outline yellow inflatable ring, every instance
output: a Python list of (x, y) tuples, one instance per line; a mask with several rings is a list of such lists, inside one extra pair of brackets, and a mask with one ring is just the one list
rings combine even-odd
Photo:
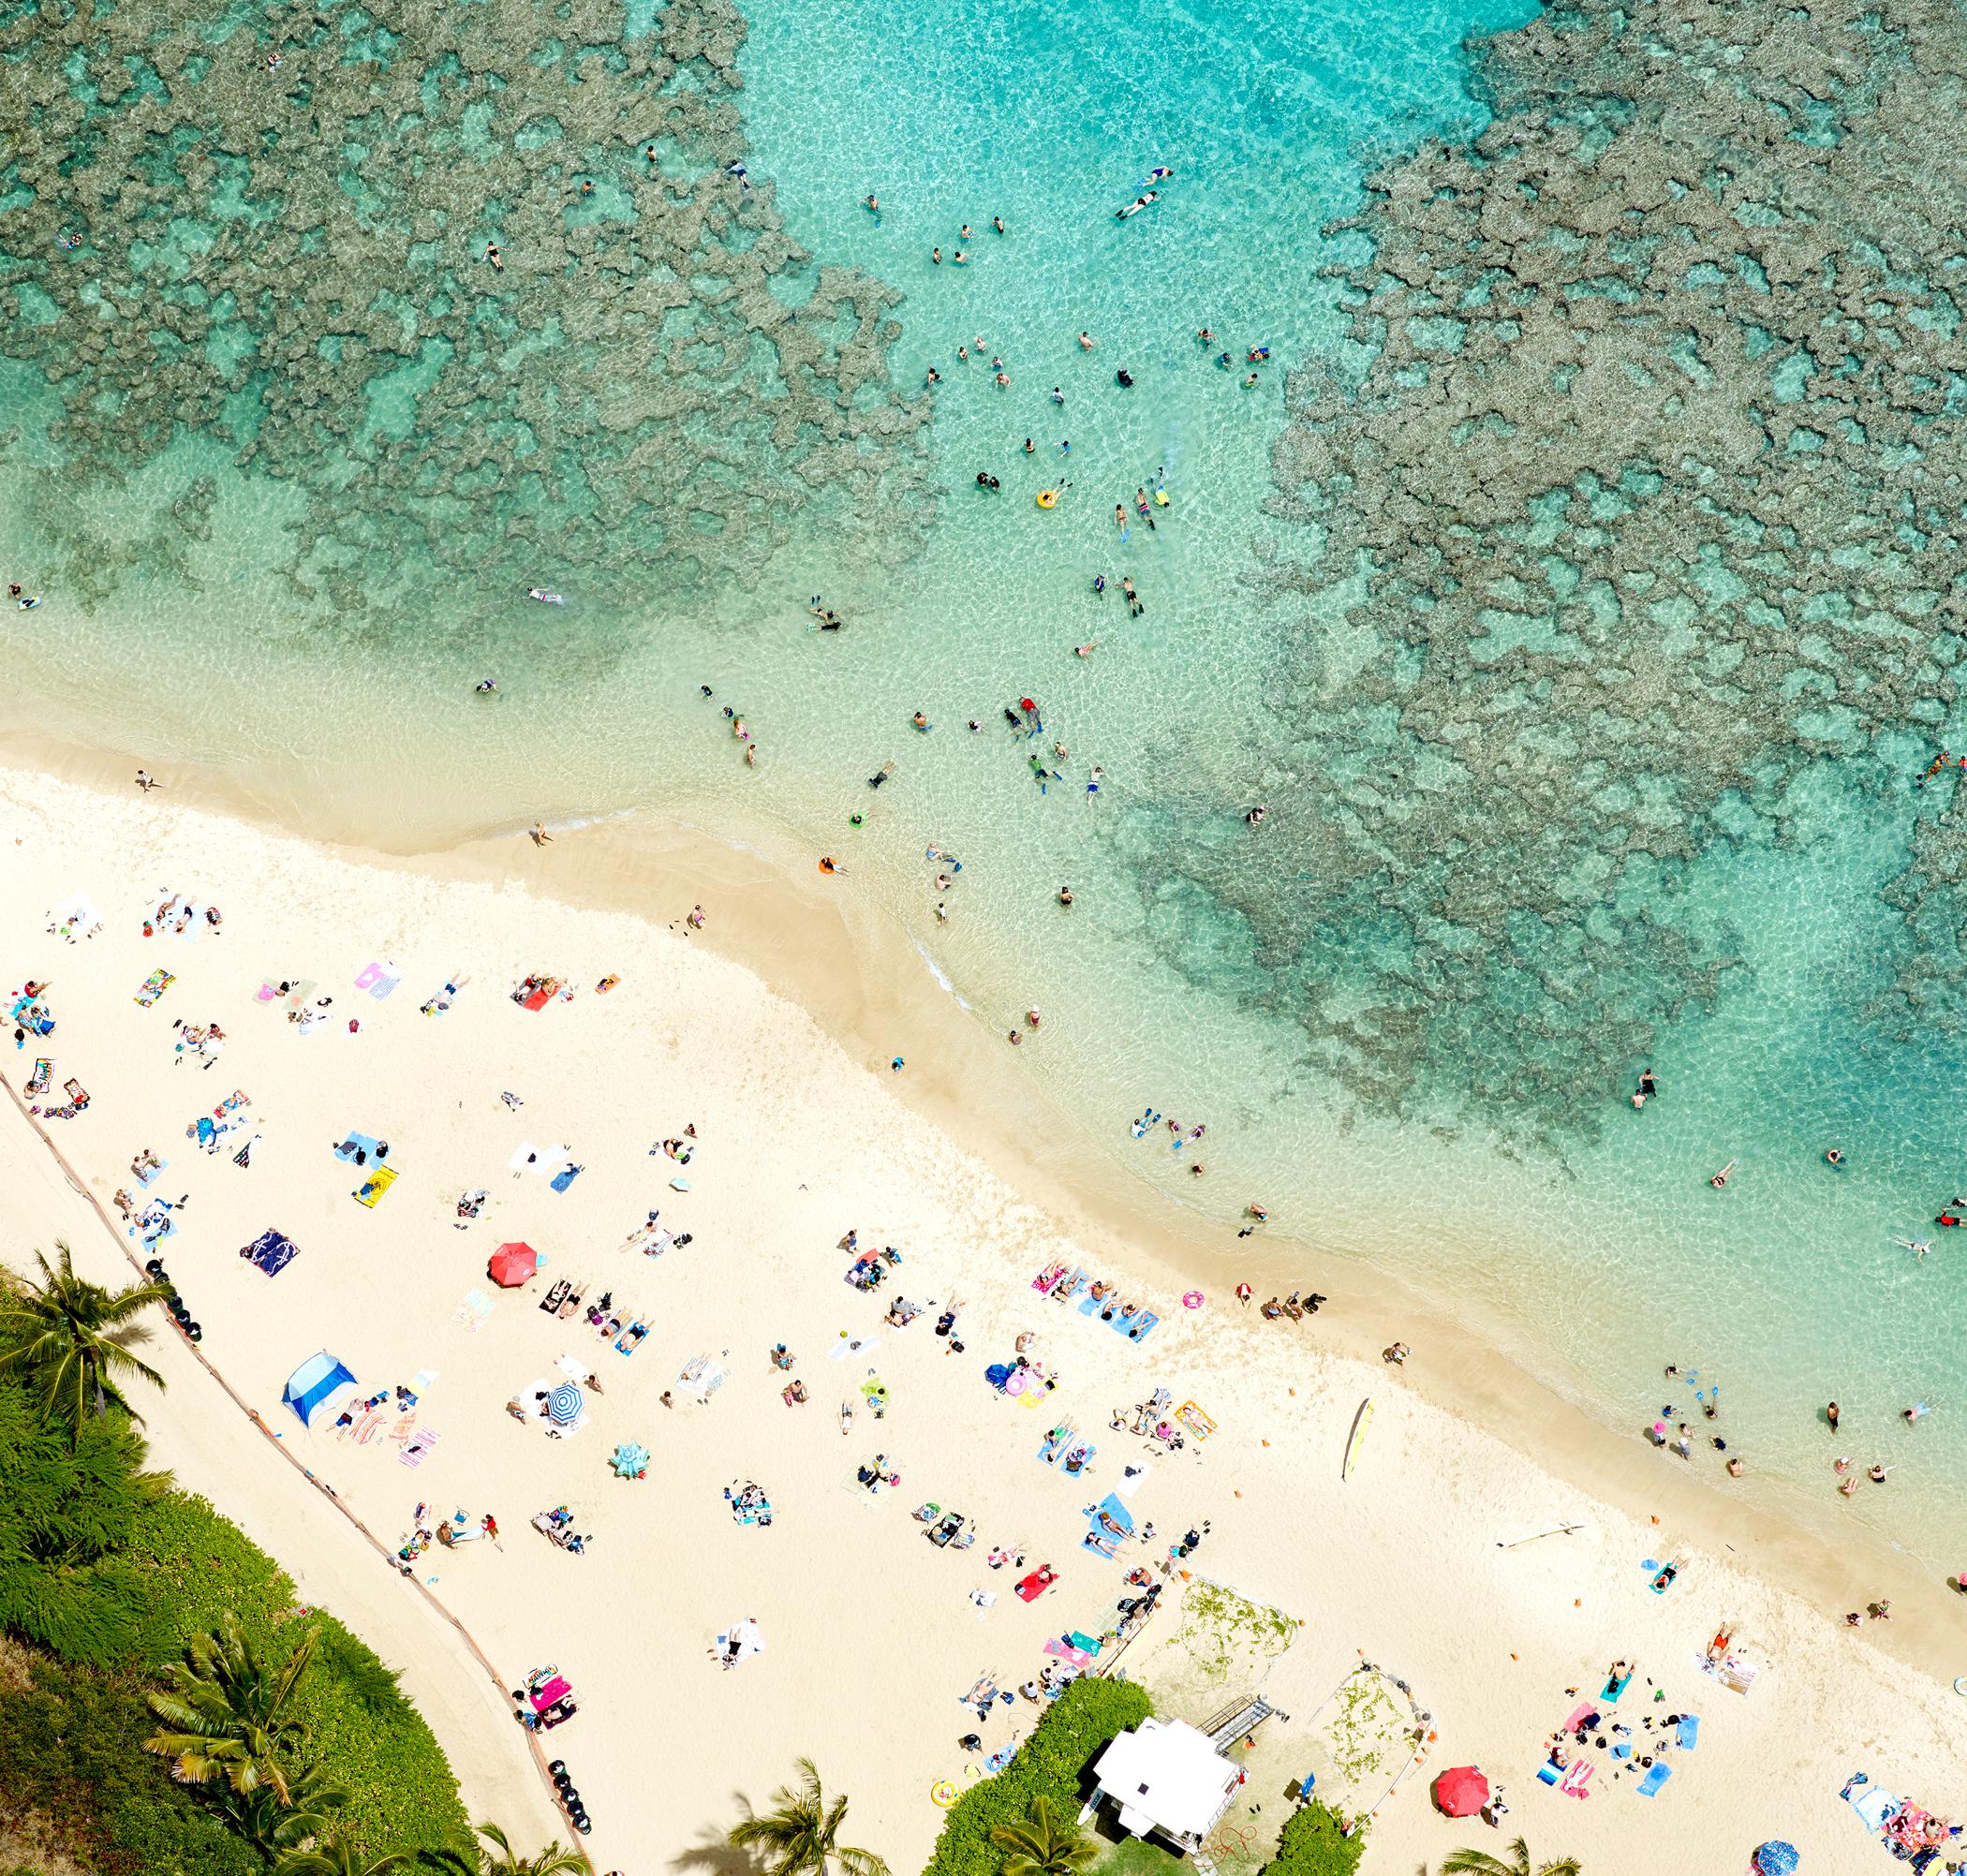
[(1056, 506), (1058, 493), (1055, 490), (1048, 489), (1040, 492), (1035, 499), (1040, 508), (1048, 510)]
[(958, 1794), (956, 1787), (953, 1781), (946, 1779), (937, 1780), (930, 1788), (931, 1800), (941, 1808), (950, 1809), (957, 1802)]

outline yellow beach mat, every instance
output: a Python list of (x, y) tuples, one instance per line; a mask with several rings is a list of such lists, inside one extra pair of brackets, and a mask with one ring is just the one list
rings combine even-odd
[(393, 1169), (387, 1167), (377, 1167), (363, 1183), (352, 1194), (363, 1205), (373, 1209), (380, 1199), (394, 1183), (397, 1175)]
[(1217, 1424), (1192, 1399), (1183, 1403), (1174, 1416), (1198, 1440), (1205, 1440), (1217, 1430)]

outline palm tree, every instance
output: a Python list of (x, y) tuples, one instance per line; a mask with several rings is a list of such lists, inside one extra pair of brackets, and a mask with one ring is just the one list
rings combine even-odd
[(304, 1730), (289, 1709), (293, 1693), (311, 1662), (318, 1641), (314, 1631), (304, 1634), (282, 1666), (271, 1668), (229, 1614), (219, 1629), (193, 1639), (185, 1661), (165, 1668), (169, 1690), (148, 1695), (149, 1707), (170, 1728), (143, 1741), (144, 1750), (172, 1759), (172, 1777), (182, 1783), (221, 1785), (238, 1799), (248, 1799), (264, 1790), (284, 1809), (295, 1806), (294, 1776), (284, 1762), (298, 1750)]
[(1074, 1876), (1099, 1855), (1099, 1848), (1075, 1824), (1061, 1822), (1053, 1800), (1044, 1795), (1035, 1796), (1026, 1820), (992, 1829), (991, 1843), (1005, 1854), (1002, 1866), (1003, 1876)]
[(816, 1767), (809, 1758), (797, 1759), (801, 1783), (796, 1791), (783, 1786), (774, 1795), (776, 1809), (763, 1814), (750, 1812), (729, 1831), (727, 1840), (732, 1847), (763, 1852), (765, 1876), (832, 1876), (836, 1869), (844, 1876), (888, 1876), (886, 1863), (873, 1853), (838, 1843), (837, 1837), (846, 1816), (848, 1800), (841, 1796), (826, 1802)]
[(289, 1854), (274, 1865), (273, 1876), (393, 1876), (393, 1872), (410, 1868), (408, 1856), (393, 1852), (367, 1861), (345, 1840), (336, 1840), (321, 1846)]
[[(481, 1822), (475, 1828), (490, 1847), (479, 1846), (475, 1867), (480, 1876), (564, 1876), (586, 1870), (586, 1863), (580, 1854), (564, 1846), (557, 1840), (537, 1855), (525, 1858), (514, 1851), (504, 1829), (495, 1823)], [(447, 1868), (453, 1867), (451, 1852), (430, 1860)], [(468, 1859), (457, 1858), (454, 1867), (469, 1871), (474, 1867)]]
[(1507, 1863), (1485, 1851), (1466, 1848), (1454, 1851), (1441, 1865), (1442, 1876), (1580, 1876), (1581, 1866), (1576, 1858), (1567, 1856), (1538, 1865), (1533, 1872), (1526, 1839), (1519, 1836), (1511, 1847), (1512, 1861)]
[(139, 1332), (134, 1319), (145, 1308), (170, 1293), (166, 1283), (133, 1283), (114, 1293), (76, 1275), (69, 1246), (57, 1239), (58, 1265), (52, 1266), (42, 1252), (35, 1252), (42, 1281), (21, 1278), (0, 1285), (0, 1371), (20, 1371), (41, 1390), (48, 1411), (76, 1429), (91, 1415), (101, 1416), (111, 1404), (140, 1420), (118, 1386), (119, 1378), (139, 1377), (161, 1390), (164, 1379), (124, 1346)]

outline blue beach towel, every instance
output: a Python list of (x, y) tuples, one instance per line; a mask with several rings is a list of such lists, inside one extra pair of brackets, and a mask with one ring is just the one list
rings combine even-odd
[(1672, 1767), (1663, 1763), (1655, 1765), (1649, 1772), (1645, 1780), (1635, 1788), (1638, 1795), (1649, 1797), (1655, 1795), (1672, 1775)]
[(1078, 1305), (1078, 1312), (1083, 1316), (1090, 1317), (1096, 1314), (1103, 1299), (1094, 1297), (1089, 1294)]
[(378, 1158), (379, 1140), (352, 1130), (345, 1135), (344, 1141), (333, 1149), (335, 1157), (347, 1163), (365, 1163)]
[(550, 1183), (551, 1189), (557, 1193), (564, 1193), (584, 1169), (579, 1165), (569, 1165), (554, 1176)]
[(1698, 1716), (1687, 1715), (1681, 1718), (1677, 1730), (1678, 1743), (1682, 1749), (1693, 1750), (1697, 1746), (1699, 1724)]
[(1560, 1769), (1547, 1761), (1539, 1767), (1536, 1776), (1540, 1781), (1554, 1787), (1559, 1781), (1560, 1775)]
[(1131, 1327), (1127, 1331), (1129, 1339), (1137, 1344), (1143, 1341), (1159, 1324), (1160, 1319), (1154, 1312), (1143, 1311), (1138, 1314)]
[(1109, 1326), (1121, 1333), (1128, 1333), (1140, 1314), (1140, 1310), (1136, 1309), (1117, 1314), (1109, 1320)]

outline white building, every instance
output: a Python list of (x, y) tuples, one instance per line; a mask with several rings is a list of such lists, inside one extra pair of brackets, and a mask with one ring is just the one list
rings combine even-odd
[(1201, 1849), (1230, 1805), (1245, 1775), (1220, 1753), (1208, 1736), (1183, 1721), (1148, 1719), (1134, 1732), (1119, 1734), (1107, 1747), (1095, 1765), (1096, 1792), (1081, 1814), (1080, 1823), (1090, 1821), (1103, 1801), (1117, 1806), (1118, 1824), (1131, 1836), (1161, 1839), (1179, 1854), (1190, 1854)]

